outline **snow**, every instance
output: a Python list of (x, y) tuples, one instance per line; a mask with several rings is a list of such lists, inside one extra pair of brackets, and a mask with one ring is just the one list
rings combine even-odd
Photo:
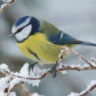
[(27, 76), (29, 75), (28, 70), (29, 64), (27, 63), (26, 62), (20, 70), (21, 75), (26, 77)]
[(5, 64), (1, 64), (0, 67), (0, 71), (3, 72), (5, 71), (10, 72), (10, 71), (7, 65)]
[(0, 96), (16, 96), (16, 93), (15, 92), (11, 92), (11, 93), (7, 95), (7, 94), (1, 91), (0, 92)]
[(12, 88), (14, 88), (15, 85), (20, 84), (21, 80), (18, 78), (14, 78), (10, 83), (9, 88), (10, 92)]
[(65, 74), (64, 75), (68, 73), (67, 71), (61, 71), (61, 74)]
[(67, 96), (79, 96), (78, 93), (74, 93), (72, 91), (70, 95)]
[(3, 3), (5, 4), (2, 4), (0, 10), (6, 7), (7, 5), (7, 3)]
[(4, 92), (0, 91), (0, 96), (6, 96), (6, 94)]
[(33, 85), (33, 87), (36, 86), (38, 87), (41, 80), (40, 79), (36, 80), (31, 80), (33, 79), (29, 80), (31, 79), (25, 79), (28, 78), (38, 78), (42, 76), (47, 70), (45, 69), (41, 69), (37, 66), (35, 66), (33, 70), (30, 71), (30, 76), (29, 73), (29, 69), (28, 71), (29, 64), (27, 63), (25, 63), (22, 68), (21, 67), (20, 73), (16, 73), (14, 74), (25, 78), (21, 78), (21, 80), (25, 82)]
[(79, 64), (77, 65), (73, 64), (69, 66), (72, 68), (76, 68), (75, 67), (82, 69), (86, 67), (90, 67), (89, 66), (88, 64), (81, 65)]
[(78, 93), (71, 92), (71, 94), (67, 96), (80, 96), (87, 92), (88, 90), (89, 92), (91, 88), (96, 85), (96, 80), (92, 80), (85, 90), (79, 93)]
[[(6, 94), (4, 93), (6, 88), (8, 88), (9, 93), (14, 87), (14, 86), (19, 84), (23, 81), (24, 82), (26, 82), (33, 85), (34, 86), (39, 86), (40, 80), (39, 79), (37, 80), (25, 79), (28, 78), (38, 78), (48, 70), (44, 69), (42, 71), (39, 67), (35, 66), (34, 69), (30, 72), (30, 76), (29, 74), (28, 67), (29, 69), (29, 64), (27, 63), (25, 63), (21, 69), (20, 72), (15, 72), (17, 73), (10, 72), (11, 73), (7, 76), (2, 78), (0, 78), (0, 96), (8, 96), (6, 92)], [(2, 72), (7, 70), (8, 73), (9, 71), (10, 71), (7, 65), (5, 64), (1, 64), (0, 66), (0, 70), (2, 70)], [(15, 96), (17, 95), (13, 92), (11, 92), (9, 96)], [(42, 96), (44, 95), (39, 95), (35, 93), (34, 96)], [(17, 77), (10, 77), (14, 75)], [(19, 78), (20, 75), (22, 78)], [(10, 79), (13, 78), (12, 80)]]
[[(37, 78), (41, 75), (36, 75), (38, 74), (40, 69), (38, 67), (34, 67), (33, 71), (30, 72), (30, 77), (29, 75), (29, 71), (28, 70), (29, 64), (27, 63), (25, 64), (24, 64), (20, 71), (20, 75), (25, 77), (26, 78), (26, 77), (33, 78)], [(39, 86), (40, 80), (32, 80), (26, 79), (28, 80), (24, 79), (22, 79), (23, 81), (33, 85), (34, 86)]]
[[(33, 70), (30, 71), (30, 77), (33, 78), (38, 78), (42, 76), (47, 70), (46, 69), (42, 69), (42, 70), (37, 66), (35, 66)], [(25, 80), (25, 82), (29, 82), (28, 83), (33, 85), (33, 88), (35, 86), (39, 87), (39, 84), (41, 80), (37, 79), (39, 80)]]
[(2, 0), (2, 1), (7, 3), (13, 1), (11, 0)]
[(30, 96), (45, 96), (43, 95), (39, 95), (38, 93), (34, 93)]
[[(9, 93), (14, 87), (16, 85), (20, 84), (22, 82), (30, 84), (32, 84), (33, 87), (36, 86), (38, 87), (40, 83), (41, 80), (40, 79), (36, 79), (34, 78), (39, 78), (46, 72), (50, 70), (51, 69), (41, 69), (37, 66), (34, 66), (34, 69), (30, 71), (30, 76), (29, 73), (29, 69), (28, 71), (29, 65), (28, 63), (25, 63), (21, 69), (20, 72), (17, 72), (13, 73), (15, 72), (10, 72), (10, 71), (7, 65), (5, 64), (1, 64), (0, 67), (0, 71), (4, 73), (5, 70), (5, 73), (8, 72), (10, 73), (6, 75), (9, 75), (2, 78), (0, 78), (0, 96), (7, 96), (7, 92), (6, 94), (4, 93), (6, 88), (8, 88)], [(67, 96), (80, 96), (88, 91), (89, 91), (92, 86), (96, 85), (96, 80), (92, 80), (90, 84), (89, 84), (85, 90), (80, 93), (77, 93), (71, 92), (71, 94)], [(89, 67), (89, 65), (87, 64), (82, 65), (84, 66), (79, 65), (75, 65), (71, 64), (73, 65), (68, 65), (60, 63), (60, 65), (56, 68), (68, 67), (73, 68), (77, 68), (75, 67), (82, 69), (86, 67)], [(9, 96), (15, 96), (17, 95), (13, 92), (11, 92)], [(42, 96), (44, 95), (40, 95), (36, 93), (35, 93), (31, 95), (34, 96)], [(64, 70), (65, 71), (61, 71), (62, 74), (66, 74), (68, 72)]]
[[(64, 74), (67, 74), (67, 71), (64, 70), (59, 73), (66, 75)], [(62, 68), (63, 64), (61, 62), (57, 68)]]
[(3, 78), (0, 78), (0, 96), (12, 96), (16, 96), (15, 92), (12, 92), (8, 95), (7, 94), (6, 92), (5, 94), (5, 89), (9, 87), (7, 86), (11, 86), (9, 85), (13, 86), (12, 85), (8, 83), (10, 79), (10, 76), (7, 76)]
[(16, 96), (16, 93), (14, 92), (12, 92), (8, 95), (11, 96)]
[(96, 86), (96, 80), (92, 80), (85, 90), (78, 94), (81, 95), (86, 92), (90, 90), (95, 84)]
[(7, 88), (9, 86), (8, 82), (10, 78), (10, 76), (7, 76), (3, 78), (0, 78), (0, 91), (4, 92), (5, 88)]

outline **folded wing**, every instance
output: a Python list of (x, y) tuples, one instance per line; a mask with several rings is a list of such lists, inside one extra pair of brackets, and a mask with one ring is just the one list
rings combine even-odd
[(53, 36), (48, 36), (48, 40), (52, 43), (58, 45), (71, 44), (80, 44), (85, 45), (96, 46), (96, 44), (89, 42), (82, 41), (78, 40), (67, 34), (61, 31), (62, 32), (57, 32), (59, 33)]

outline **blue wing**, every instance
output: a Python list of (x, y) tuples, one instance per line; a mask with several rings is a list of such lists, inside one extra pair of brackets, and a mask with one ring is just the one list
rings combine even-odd
[(77, 40), (71, 36), (63, 32), (60, 32), (56, 35), (52, 36), (48, 36), (48, 40), (54, 44), (61, 45), (68, 44), (72, 44), (77, 43), (75, 42), (79, 40)]
[(71, 44), (79, 44), (92, 46), (96, 46), (96, 43), (87, 42), (78, 40), (67, 34), (63, 32), (60, 32), (56, 35), (52, 36), (48, 36), (48, 40), (52, 43), (58, 45)]

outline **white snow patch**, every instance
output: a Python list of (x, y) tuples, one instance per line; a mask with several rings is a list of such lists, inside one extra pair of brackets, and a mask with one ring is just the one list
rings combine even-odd
[[(4, 92), (5, 90), (9, 85), (8, 80), (9, 82), (10, 76), (7, 76), (3, 78), (0, 78), (0, 92)], [(1, 95), (0, 94), (0, 96), (1, 96)]]
[(7, 3), (12, 2), (12, 0), (2, 0), (2, 1)]
[(0, 9), (2, 9), (7, 6), (7, 3), (5, 3), (1, 5)]
[(5, 93), (1, 91), (0, 92), (0, 96), (16, 96), (16, 93), (15, 92), (11, 92), (10, 94)]
[(79, 96), (78, 93), (74, 93), (72, 91), (70, 95), (67, 96)]
[[(30, 77), (34, 78), (38, 78), (42, 76), (47, 70), (45, 69), (41, 69), (37, 66), (33, 67), (35, 68), (30, 72)], [(34, 86), (37, 86), (38, 87), (40, 82), (39, 78), (38, 80), (31, 80), (27, 82), (31, 84)]]
[(27, 76), (29, 75), (28, 68), (29, 68), (29, 64), (27, 63), (26, 62), (20, 70), (20, 73), (21, 75), (26, 77)]
[(88, 91), (94, 86), (96, 85), (96, 80), (92, 80), (85, 90), (79, 93), (78, 93), (71, 92), (71, 94), (67, 96), (80, 96), (87, 92)]
[(90, 90), (90, 88), (94, 86), (95, 84), (96, 86), (96, 80), (92, 80), (88, 86), (87, 86), (86, 90), (85, 90), (78, 94), (81, 95), (89, 90)]
[(4, 92), (0, 91), (0, 96), (7, 96)]
[[(34, 69), (30, 71), (30, 75), (29, 75), (29, 70), (28, 70), (29, 64), (27, 63), (23, 65), (23, 67), (21, 68), (20, 73), (16, 72), (16, 73), (14, 73), (15, 75), (20, 76), (25, 78), (20, 78), (20, 80), (33, 85), (33, 86), (37, 86), (38, 87), (40, 82), (40, 79), (37, 79), (37, 80), (28, 79), (28, 78), (40, 78), (47, 71), (46, 69), (41, 69), (38, 66), (34, 66)], [(27, 78), (27, 79), (26, 79)]]
[[(61, 62), (57, 68), (62, 68), (63, 64)], [(67, 74), (68, 72), (64, 70), (65, 71), (61, 71), (62, 74)]]
[(11, 96), (16, 96), (16, 93), (14, 92), (12, 92), (8, 95)]
[(1, 64), (0, 67), (0, 71), (4, 72), (5, 71), (10, 72), (10, 71), (7, 65), (5, 64)]
[(34, 93), (30, 96), (45, 96), (43, 95), (39, 95), (38, 93)]
[(20, 83), (22, 81), (18, 78), (14, 78), (10, 83), (9, 90), (10, 90), (16, 85)]

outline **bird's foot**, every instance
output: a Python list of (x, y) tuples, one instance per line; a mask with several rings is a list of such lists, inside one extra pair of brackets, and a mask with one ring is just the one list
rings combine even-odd
[(51, 73), (53, 78), (57, 77), (56, 76), (56, 71), (58, 64), (58, 62), (56, 62), (56, 64), (51, 68), (50, 73)]
[(28, 72), (29, 70), (29, 76), (32, 69), (33, 72), (34, 66), (39, 62), (35, 62), (35, 63), (29, 65)]

